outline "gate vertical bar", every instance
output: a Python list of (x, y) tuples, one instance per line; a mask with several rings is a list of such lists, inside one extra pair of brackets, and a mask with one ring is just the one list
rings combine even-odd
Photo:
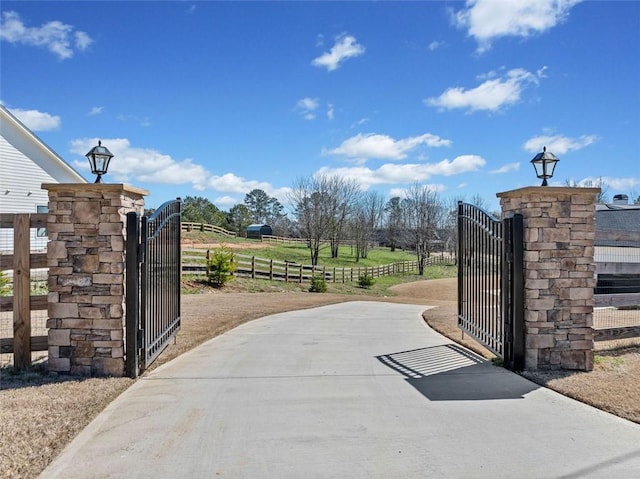
[(126, 300), (125, 304), (126, 312), (126, 349), (125, 362), (126, 374), (130, 377), (136, 379), (139, 374), (139, 356), (138, 339), (140, 302), (139, 295), (139, 240), (140, 234), (139, 215), (135, 212), (129, 212), (126, 216), (126, 261), (125, 265), (126, 271)]
[(464, 282), (464, 275), (463, 270), (466, 258), (465, 259), (463, 250), (464, 238), (464, 228), (463, 207), (463, 203), (459, 200), (458, 205), (457, 228), (458, 228), (457, 241), (457, 260), (458, 264), (457, 275), (458, 290), (457, 299), (458, 325), (460, 326), (462, 322), (464, 298), (465, 293)]
[(524, 278), (523, 255), (523, 216), (519, 214), (503, 220), (504, 229), (503, 266), (502, 284), (503, 294), (504, 338), (504, 360), (509, 369), (520, 370), (524, 367), (525, 342), (524, 327)]
[(519, 214), (515, 214), (513, 218), (512, 233), (512, 246), (513, 250), (511, 282), (513, 307), (513, 356), (512, 369), (518, 371), (523, 370), (525, 365), (525, 332), (524, 309), (524, 236), (523, 215)]
[(140, 305), (139, 312), (140, 316), (139, 323), (141, 332), (139, 342), (140, 363), (145, 370), (148, 360), (147, 349), (148, 331), (149, 327), (147, 319), (148, 317), (147, 311), (149, 302), (148, 287), (149, 282), (148, 273), (148, 220), (148, 216), (142, 216), (141, 221), (141, 245), (139, 253), (140, 255), (139, 260), (141, 265), (140, 286)]

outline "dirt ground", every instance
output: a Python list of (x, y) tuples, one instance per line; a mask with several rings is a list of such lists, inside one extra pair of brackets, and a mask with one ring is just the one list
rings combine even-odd
[[(0, 474), (2, 478), (35, 478), (57, 454), (111, 401), (132, 384), (132, 380), (125, 378), (88, 378), (84, 379), (50, 376), (36, 372), (15, 375), (4, 373), (0, 380)], [(395, 297), (350, 296), (341, 294), (297, 292), (239, 292), (232, 289), (214, 290), (201, 294), (183, 295), (181, 330), (175, 340), (154, 364), (154, 368), (206, 341), (243, 323), (266, 315), (353, 300), (385, 301), (436, 306), (425, 311), (424, 318), (433, 328), (488, 358), (492, 357), (490, 353), (468, 337), (463, 338), (456, 325), (456, 279), (421, 281), (392, 287)], [(597, 357), (594, 371), (587, 373), (564, 373), (558, 372), (527, 374), (529, 378), (567, 395), (626, 418), (640, 423), (640, 347), (625, 352), (605, 353)]]

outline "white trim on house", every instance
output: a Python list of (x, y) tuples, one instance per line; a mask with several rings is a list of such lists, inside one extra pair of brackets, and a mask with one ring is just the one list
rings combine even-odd
[[(36, 213), (48, 205), (48, 192), (40, 187), (44, 183), (88, 183), (85, 179), (13, 115), (5, 106), (0, 105), (0, 213)], [(0, 250), (13, 249), (12, 231), (2, 229), (0, 233)], [(46, 244), (46, 237), (37, 237), (34, 229), (32, 241), (37, 245)]]

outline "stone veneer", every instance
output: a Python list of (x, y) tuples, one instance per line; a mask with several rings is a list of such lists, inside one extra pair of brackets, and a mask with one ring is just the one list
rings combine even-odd
[(562, 369), (589, 370), (593, 369), (593, 332), (592, 328), (595, 279), (594, 244), (595, 232), (595, 200), (600, 190), (595, 188), (543, 187), (529, 187), (498, 194), (501, 204), (503, 217), (508, 217), (516, 213), (522, 213), (524, 224), (525, 328), (525, 369)]
[(43, 184), (42, 188), (49, 191), (48, 237), (47, 260), (49, 270), (48, 293), (48, 367), (50, 371), (83, 376), (122, 376), (124, 372), (125, 247), (127, 212), (134, 211), (143, 214), (145, 190), (119, 184)]

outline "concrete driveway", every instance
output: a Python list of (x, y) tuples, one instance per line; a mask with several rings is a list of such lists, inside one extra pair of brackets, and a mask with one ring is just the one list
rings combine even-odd
[(352, 302), (270, 316), (242, 325), (144, 376), (97, 417), (42, 474), (43, 478), (412, 478), (440, 477), (463, 478), (527, 478), (640, 477), (640, 425), (626, 421), (539, 387), (522, 378), (486, 362), (426, 327), (420, 316), (427, 306), (369, 302)]

